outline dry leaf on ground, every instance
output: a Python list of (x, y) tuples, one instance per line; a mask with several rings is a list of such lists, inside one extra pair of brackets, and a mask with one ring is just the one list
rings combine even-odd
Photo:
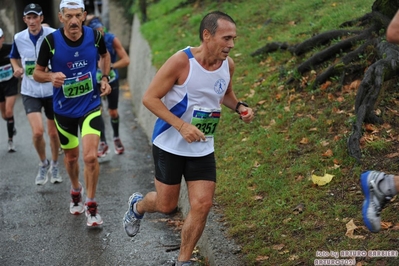
[(346, 225), (347, 231), (345, 235), (350, 238), (355, 239), (365, 239), (365, 236), (359, 235), (355, 235), (354, 233), (355, 229), (357, 229), (358, 228), (353, 221), (353, 219), (351, 219)]

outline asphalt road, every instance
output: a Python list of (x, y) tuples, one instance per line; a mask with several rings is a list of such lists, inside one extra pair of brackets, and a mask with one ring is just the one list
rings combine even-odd
[[(126, 235), (122, 226), (122, 218), (127, 208), (127, 200), (133, 192), (138, 191), (144, 194), (153, 189), (153, 167), (151, 149), (147, 138), (136, 121), (131, 106), (131, 96), (127, 85), (121, 87), (119, 112), (121, 118), (120, 133), (125, 149), (124, 155), (108, 154), (110, 160), (100, 163), (100, 174), (96, 197), (104, 223), (100, 228), (87, 228), (84, 214), (77, 216), (69, 214), (70, 190), (70, 182), (63, 164), (63, 154), (60, 158), (61, 172), (64, 181), (58, 185), (48, 182), (43, 186), (35, 186), (35, 177), (37, 173), (39, 160), (31, 141), (31, 130), (19, 95), (14, 110), (18, 135), (14, 138), (17, 153), (7, 153), (7, 137), (5, 121), (0, 121), (0, 235), (0, 265), (137, 265), (169, 265), (168, 261), (177, 258), (180, 235), (176, 225), (180, 224), (180, 215), (147, 214), (142, 222), (139, 234), (132, 239)], [(108, 142), (113, 152), (112, 132), (108, 115), (104, 114)], [(81, 158), (80, 179), (83, 184), (83, 164)], [(47, 157), (50, 158), (50, 150), (47, 144)]]

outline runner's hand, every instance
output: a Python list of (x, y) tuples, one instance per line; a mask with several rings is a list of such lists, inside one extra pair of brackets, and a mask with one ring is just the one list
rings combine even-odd
[(101, 92), (100, 97), (105, 96), (111, 93), (111, 87), (108, 82), (104, 82), (106, 81), (101, 80), (101, 84), (100, 88)]
[(62, 72), (55, 72), (51, 74), (51, 81), (54, 87), (57, 88), (61, 87), (64, 83), (64, 81), (66, 77)]
[(188, 123), (184, 123), (181, 128), (179, 132), (188, 143), (204, 141), (206, 141), (206, 138), (203, 132), (199, 130), (196, 126), (193, 125)]

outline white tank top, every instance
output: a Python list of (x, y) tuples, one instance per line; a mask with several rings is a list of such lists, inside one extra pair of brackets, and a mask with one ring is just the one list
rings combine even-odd
[(203, 68), (196, 60), (193, 56), (189, 46), (183, 50), (188, 56), (190, 67), (186, 81), (181, 85), (174, 85), (172, 89), (165, 95), (163, 102), (170, 111), (188, 123), (195, 125), (203, 131), (207, 137), (207, 141), (188, 143), (175, 128), (164, 121), (158, 118), (155, 124), (152, 139), (154, 145), (170, 153), (183, 156), (196, 157), (201, 157), (214, 152), (214, 139), (213, 135), (217, 128), (217, 124), (220, 118), (222, 101), (230, 81), (230, 76), (228, 60), (224, 60), (222, 64), (217, 70), (209, 71)]

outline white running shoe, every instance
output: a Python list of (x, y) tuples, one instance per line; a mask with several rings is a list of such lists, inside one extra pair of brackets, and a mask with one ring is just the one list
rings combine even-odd
[(85, 203), (85, 207), (86, 211), (85, 212), (87, 220), (87, 226), (93, 227), (91, 226), (97, 226), (103, 224), (103, 221), (101, 217), (98, 212), (98, 206), (96, 202), (93, 201)]
[(52, 184), (56, 183), (60, 183), (62, 182), (62, 178), (59, 173), (59, 171), (58, 162), (55, 166), (52, 162), (50, 168), (49, 172), (51, 176), (50, 180)]
[(48, 177), (50, 165), (50, 162), (47, 162), (49, 163), (45, 166), (44, 167), (42, 162), (41, 164), (40, 162), (39, 167), (40, 165), (39, 170), (35, 181), (36, 185), (43, 185), (48, 181)]
[(104, 142), (100, 142), (98, 149), (97, 157), (102, 158), (104, 157), (110, 152), (109, 149), (108, 145)]
[(82, 186), (80, 192), (76, 192), (71, 189), (70, 191), (71, 197), (70, 208), (70, 212), (71, 214), (78, 215), (84, 212), (84, 205), (82, 201), (83, 195), (84, 190)]
[(8, 140), (8, 151), (9, 153), (16, 152), (15, 147), (13, 141), (14, 140)]
[(115, 137), (117, 138), (114, 138), (114, 148), (115, 154), (123, 154), (124, 152), (124, 147), (119, 137)]
[(128, 209), (125, 214), (123, 218), (123, 224), (126, 234), (130, 237), (134, 237), (139, 231), (141, 219), (143, 218), (143, 215), (139, 216), (133, 211), (134, 207), (134, 203), (135, 204), (139, 201), (143, 200), (143, 196), (141, 193), (135, 192), (129, 197), (128, 204)]

